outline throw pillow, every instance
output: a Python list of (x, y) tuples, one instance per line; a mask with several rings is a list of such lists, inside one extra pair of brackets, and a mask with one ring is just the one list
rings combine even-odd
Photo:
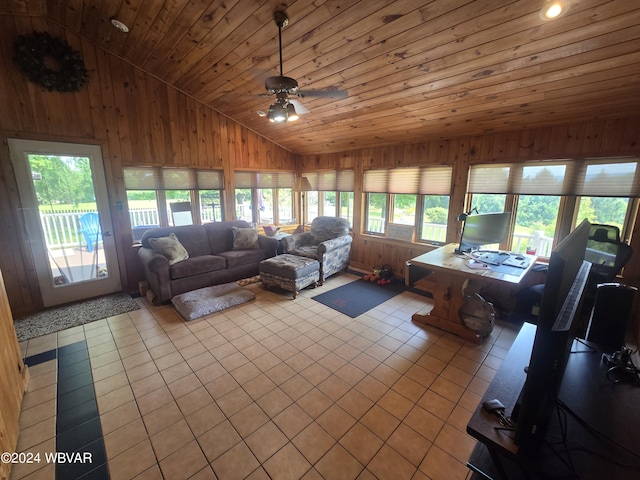
[(167, 237), (149, 238), (149, 243), (154, 251), (163, 255), (169, 260), (169, 264), (172, 265), (181, 261), (188, 259), (189, 257), (188, 253), (173, 232)]
[(248, 228), (232, 227), (233, 235), (233, 250), (250, 249), (255, 249), (260, 248), (258, 237), (258, 231), (252, 228)]

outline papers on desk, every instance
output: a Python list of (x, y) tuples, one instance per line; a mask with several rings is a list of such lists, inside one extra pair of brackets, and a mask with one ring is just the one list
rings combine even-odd
[(472, 269), (488, 270), (492, 269), (491, 268), (488, 264), (471, 259), (466, 262), (467, 266)]

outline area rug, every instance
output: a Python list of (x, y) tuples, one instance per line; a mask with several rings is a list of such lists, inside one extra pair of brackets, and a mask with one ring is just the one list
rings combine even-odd
[(26, 340), (109, 317), (135, 310), (140, 308), (133, 298), (129, 295), (124, 293), (116, 293), (108, 295), (49, 309), (27, 316), (15, 319), (14, 323), (19, 342)]
[(352, 318), (354, 318), (381, 304), (405, 290), (404, 285), (399, 281), (386, 285), (381, 285), (360, 279), (311, 298)]
[(256, 294), (253, 292), (244, 288), (236, 283), (229, 283), (199, 289), (175, 296), (171, 300), (172, 304), (185, 320), (189, 321), (248, 302), (256, 298)]

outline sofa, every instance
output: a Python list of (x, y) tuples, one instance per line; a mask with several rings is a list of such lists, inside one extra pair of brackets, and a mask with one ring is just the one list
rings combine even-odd
[(319, 262), (320, 275), (319, 284), (323, 284), (325, 279), (341, 270), (346, 270), (349, 264), (351, 244), (353, 239), (349, 233), (349, 222), (345, 218), (326, 216), (319, 216), (312, 221), (310, 231), (291, 235), (282, 239), (283, 251), (289, 254), (315, 259)]
[(148, 286), (155, 296), (154, 303), (166, 302), (175, 296), (193, 290), (213, 285), (223, 284), (258, 275), (260, 262), (276, 255), (279, 244), (277, 239), (259, 234), (246, 221), (224, 221), (205, 224), (157, 228), (146, 231), (142, 237), (138, 254), (142, 264)]

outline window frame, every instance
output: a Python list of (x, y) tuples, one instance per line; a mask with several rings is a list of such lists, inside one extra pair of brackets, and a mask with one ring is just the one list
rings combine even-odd
[[(169, 211), (170, 202), (167, 198), (166, 191), (188, 191), (193, 224), (202, 224), (202, 215), (200, 203), (200, 192), (209, 191), (218, 191), (220, 199), (220, 211), (221, 217), (220, 221), (224, 221), (224, 176), (222, 170), (216, 169), (196, 169), (184, 167), (145, 166), (133, 165), (123, 166), (123, 173), (126, 197), (129, 205), (128, 191), (155, 191), (155, 196), (158, 220), (158, 226), (163, 227), (172, 226)], [(131, 214), (129, 214), (132, 233), (135, 226), (131, 220)], [(128, 207), (129, 212), (132, 210)]]

